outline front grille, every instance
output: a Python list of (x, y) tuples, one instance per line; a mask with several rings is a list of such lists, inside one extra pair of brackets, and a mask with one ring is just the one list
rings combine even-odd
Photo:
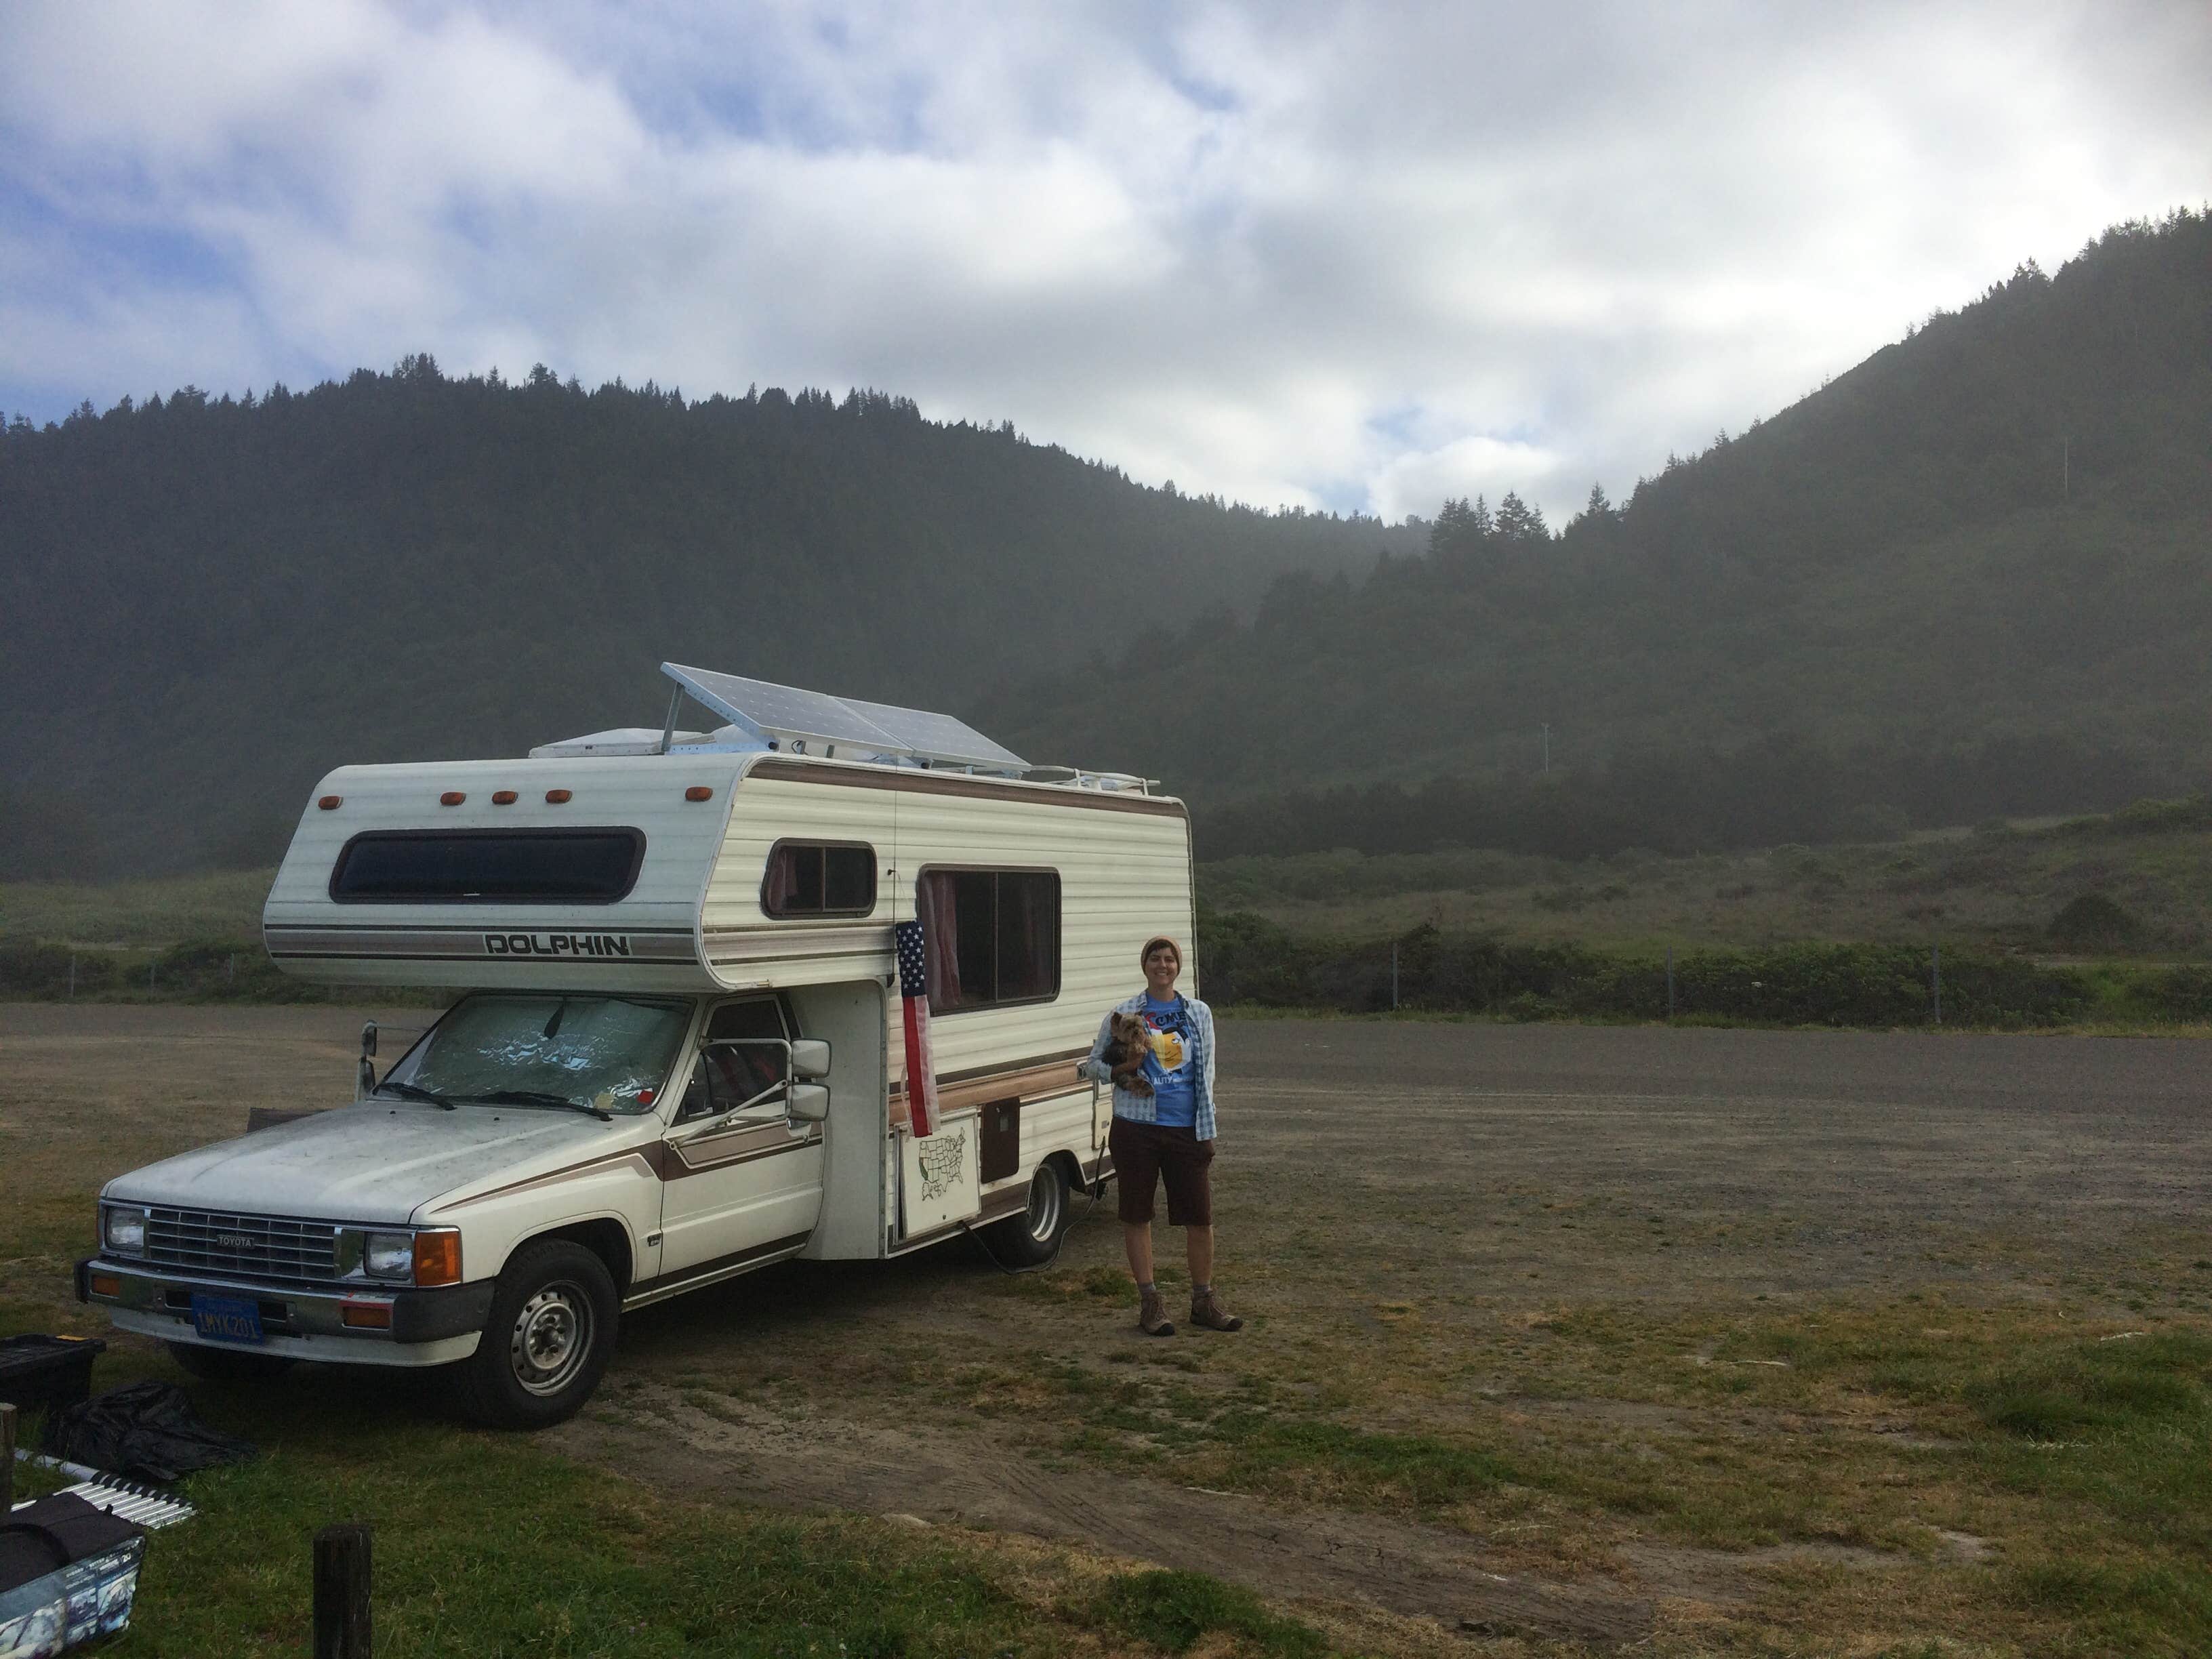
[(163, 1265), (244, 1277), (286, 1280), (325, 1281), (337, 1279), (337, 1228), (331, 1223), (155, 1206), (149, 1212), (147, 1259)]

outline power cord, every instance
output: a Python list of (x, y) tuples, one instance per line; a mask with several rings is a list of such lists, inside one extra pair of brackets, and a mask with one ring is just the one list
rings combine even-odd
[(1079, 1218), (1072, 1218), (1054, 1243), (1052, 1253), (1044, 1261), (1025, 1267), (1008, 1267), (992, 1247), (986, 1233), (977, 1230), (966, 1221), (958, 1222), (960, 1229), (977, 1243), (994, 1267), (1006, 1276), (1020, 1276), (1045, 1270), (1055, 1265), (1067, 1235), (1079, 1218), (1087, 1220), (1095, 1211), (1103, 1195), (1106, 1178), (1102, 1175), (1088, 1184), (1091, 1202)]

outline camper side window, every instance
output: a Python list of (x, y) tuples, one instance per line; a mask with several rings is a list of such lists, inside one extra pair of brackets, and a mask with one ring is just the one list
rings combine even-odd
[(771, 851), (762, 885), (763, 910), (771, 917), (866, 915), (875, 908), (876, 857), (872, 848), (866, 845), (780, 842)]
[(1060, 878), (1055, 872), (933, 869), (923, 872), (917, 883), (917, 907), (927, 943), (926, 974), (933, 1013), (963, 1012), (1006, 1004), (1050, 1000), (1059, 993), (1060, 973)]

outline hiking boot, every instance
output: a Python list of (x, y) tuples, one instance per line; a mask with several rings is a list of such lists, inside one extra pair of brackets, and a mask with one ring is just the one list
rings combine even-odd
[(1191, 1322), (1195, 1325), (1215, 1331), (1231, 1332), (1240, 1329), (1243, 1322), (1242, 1317), (1227, 1313), (1212, 1291), (1208, 1291), (1194, 1297), (1190, 1315)]
[(1139, 1330), (1149, 1336), (1168, 1337), (1175, 1334), (1175, 1327), (1167, 1316), (1164, 1298), (1157, 1291), (1140, 1294), (1140, 1307), (1137, 1323)]

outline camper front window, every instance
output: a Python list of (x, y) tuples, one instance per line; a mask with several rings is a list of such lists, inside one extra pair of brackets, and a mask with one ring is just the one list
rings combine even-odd
[(577, 994), (472, 994), (454, 1006), (386, 1075), (380, 1087), (419, 1098), (428, 1095), (444, 1102), (637, 1114), (648, 1109), (658, 1097), (693, 1012), (690, 1001)]

